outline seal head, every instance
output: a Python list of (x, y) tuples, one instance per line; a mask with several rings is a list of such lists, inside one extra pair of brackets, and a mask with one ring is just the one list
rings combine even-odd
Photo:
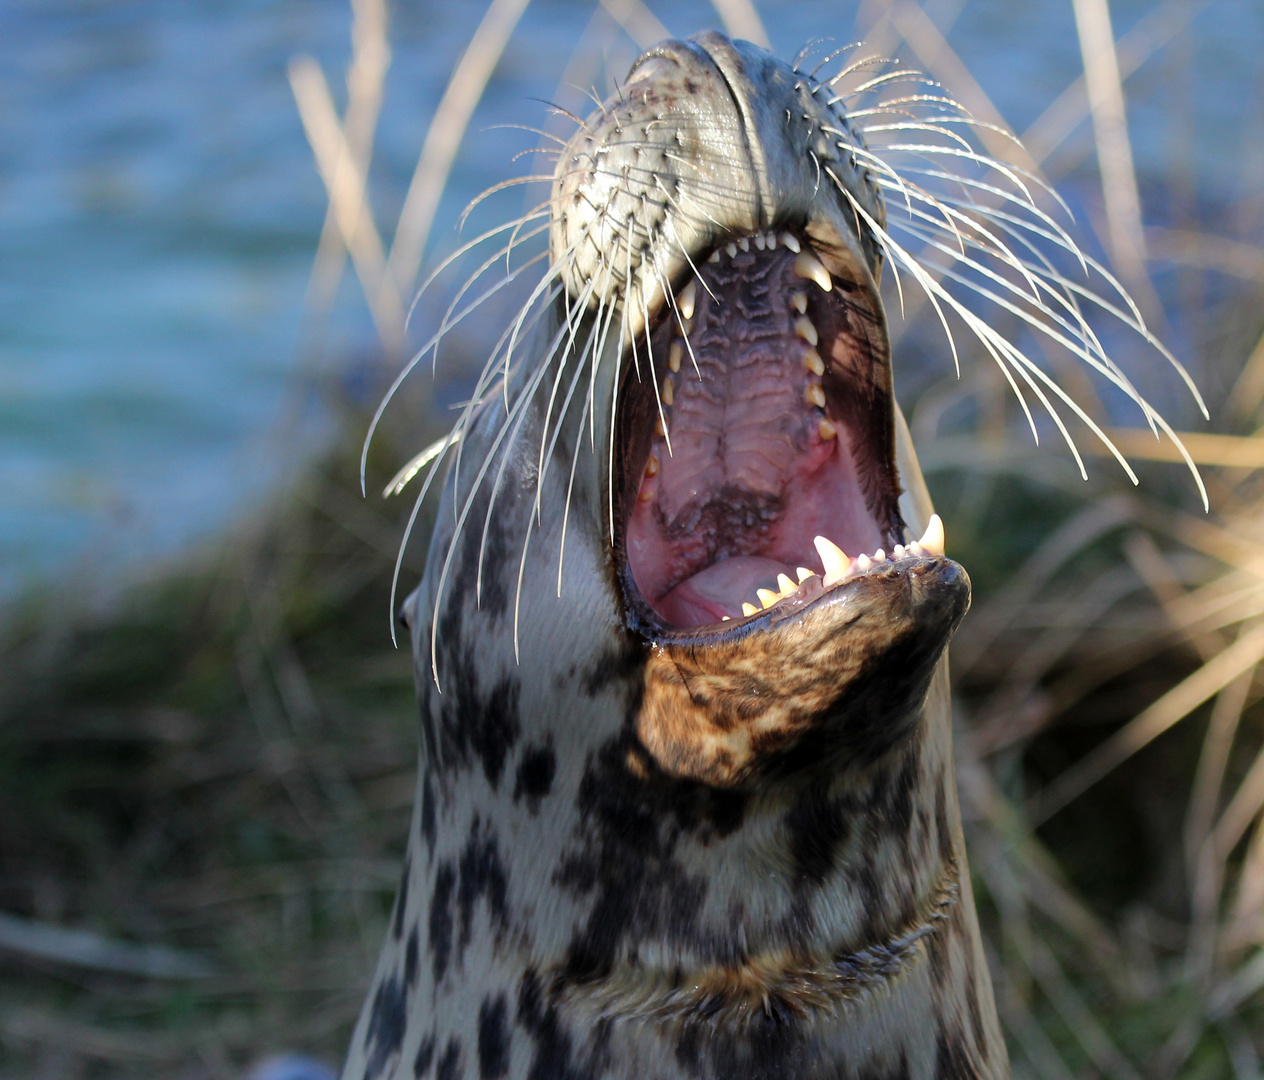
[(707, 34), (654, 48), (638, 61), (622, 91), (583, 124), (559, 158), (551, 203), (551, 264), (534, 327), (524, 311), (478, 388), (447, 476), (425, 578), (407, 607), (414, 635), (422, 725), (417, 811), (390, 936), (353, 1044), (346, 1077), (630, 1078), (1005, 1077), (1007, 1070), (970, 895), (954, 785), (944, 648), (970, 601), (968, 576), (945, 552), (893, 394), (886, 320), (877, 289), (882, 204), (856, 134), (828, 88), (751, 45)]

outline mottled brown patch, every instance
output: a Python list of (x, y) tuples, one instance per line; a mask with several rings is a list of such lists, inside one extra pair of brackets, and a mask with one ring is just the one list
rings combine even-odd
[[(968, 602), (969, 582), (955, 564), (930, 560), (857, 578), (787, 617), (774, 608), (763, 620), (756, 620), (702, 646), (692, 641), (670, 639), (655, 645), (645, 668), (643, 694), (635, 722), (636, 733), (657, 764), (668, 775), (718, 786), (740, 785), (768, 767), (813, 729), (830, 745), (813, 746), (817, 757), (862, 749), (887, 750), (907, 730), (924, 697), (931, 672)], [(867, 737), (869, 727), (879, 735), (876, 742)]]

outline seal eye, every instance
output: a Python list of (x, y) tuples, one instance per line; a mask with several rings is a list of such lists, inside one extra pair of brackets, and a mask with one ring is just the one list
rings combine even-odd
[(901, 539), (888, 357), (878, 302), (868, 286), (835, 275), (805, 237), (768, 233), (734, 240), (720, 246), (660, 312), (657, 321), (637, 346), (620, 399), (620, 444), (622, 448), (622, 553), (625, 588), (667, 629), (693, 629), (747, 616), (805, 588), (813, 575), (835, 580), (853, 564), (840, 552), (883, 554)]

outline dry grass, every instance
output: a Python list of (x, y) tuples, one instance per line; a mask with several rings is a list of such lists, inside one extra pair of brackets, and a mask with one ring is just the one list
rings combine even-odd
[[(1107, 39), (1101, 0), (1076, 0), (1086, 71), (1032, 128), (1027, 161), (1058, 176), (1060, 144), (1096, 103), (1107, 239), (1144, 298), (1156, 256), (1178, 269), (1155, 287), (1176, 323), (1219, 328), (1203, 343), (1202, 370), (1243, 374), (1212, 408), (1220, 430), (1185, 440), (1204, 468), (1213, 509), (1205, 517), (1165, 464), (1142, 467), (1142, 488), (1122, 490), (1108, 477), (1084, 486), (1054, 452), (1016, 449), (1013, 409), (983, 362), (966, 360), (967, 382), (930, 386), (912, 409), (912, 423), (951, 542), (976, 581), (976, 604), (954, 647), (961, 780), (974, 870), (1016, 1076), (1042, 1078), (1259, 1078), (1264, 1041), (1264, 723), (1258, 667), (1264, 656), (1264, 494), (1260, 480), (1264, 387), (1264, 251), (1259, 225), (1187, 222), (1181, 230), (1141, 234), (1131, 166), (1117, 144), (1125, 77), (1187, 25), (1193, 0), (1168, 0), (1117, 44)], [(315, 464), (271, 514), (100, 612), (80, 611), (65, 594), (34, 598), (11, 618), (0, 659), (0, 909), (26, 920), (0, 926), (0, 1075), (234, 1077), (246, 1060), (287, 1047), (338, 1058), (360, 1003), (393, 892), (411, 804), (414, 712), (410, 658), (386, 644), (386, 599), (401, 526), (398, 508), (355, 495), (354, 448), (365, 419), (354, 416), (324, 464)], [(389, 245), (368, 201), (368, 166), (390, 48), (382, 0), (358, 0), (347, 109), (338, 116), (321, 69), (298, 58), (290, 79), (331, 201), (309, 293), (314, 340), (349, 255), (387, 355), (399, 358), (406, 342), (402, 299), (412, 295), (440, 192), (471, 113), (524, 4), (497, 0), (455, 72)], [(919, 6), (871, 4), (861, 18), (879, 52), (904, 47), (984, 117), (999, 117)], [(376, 444), (366, 484), (373, 493), (434, 430)], [(609, 17), (635, 36), (657, 36), (654, 15), (636, 0), (604, 0)], [(1168, 454), (1146, 434), (1123, 432), (1117, 441), (1139, 459)], [(756, 36), (749, 3), (716, 4), (723, 20)], [(1108, 415), (1087, 385), (1071, 387), (1094, 416)], [(49, 927), (89, 929), (97, 938), (39, 937)], [(923, 340), (913, 305), (904, 354)], [(171, 951), (98, 949), (129, 942)]]

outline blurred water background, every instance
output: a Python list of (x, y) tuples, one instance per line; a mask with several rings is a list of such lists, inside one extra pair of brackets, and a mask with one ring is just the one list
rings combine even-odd
[[(381, 353), (363, 300), (349, 273), (320, 338), (304, 334), (304, 297), (326, 202), (285, 76), (291, 57), (309, 53), (329, 72), (336, 97), (348, 57), (350, 12), (344, 0), (4, 0), (0, 5), (0, 474), (0, 596), (11, 597), (30, 584), (66, 575), (97, 587), (214, 532), (271, 492), (293, 458), (320, 443), (325, 406), (312, 391), (314, 381), (359, 398), (381, 390)], [(1130, 125), (1146, 224), (1178, 228), (1193, 218), (1222, 221), (1229, 236), (1259, 227), (1264, 143), (1241, 136), (1264, 129), (1264, 6), (1256, 0), (1156, 4), (1153, 0), (1121, 0), (1111, 5), (1119, 37), (1149, 18), (1161, 36), (1127, 84)], [(454, 246), (453, 218), (472, 196), (514, 171), (513, 156), (539, 141), (530, 133), (491, 124), (541, 124), (549, 100), (584, 109), (577, 87), (558, 84), (594, 15), (591, 6), (569, 0), (538, 0), (529, 6), (475, 115), (432, 230), (432, 251)], [(932, 0), (926, 10), (1014, 130), (1022, 133), (1075, 80), (1082, 60), (1068, 0)], [(429, 117), (485, 8), (480, 3), (396, 3), (391, 10), (391, 58), (371, 175), (378, 220), (395, 222)], [(761, 3), (774, 48), (786, 56), (823, 35), (843, 44), (884, 13), (882, 4)], [(1101, 217), (1090, 125), (1082, 117), (1045, 166), (1088, 225)], [(718, 22), (709, 4), (684, 1), (656, 11), (669, 30), (682, 35)], [(1213, 328), (1177, 324), (1167, 334), (1182, 356)], [(634, 55), (627, 38), (604, 46), (610, 68), (618, 72)]]

